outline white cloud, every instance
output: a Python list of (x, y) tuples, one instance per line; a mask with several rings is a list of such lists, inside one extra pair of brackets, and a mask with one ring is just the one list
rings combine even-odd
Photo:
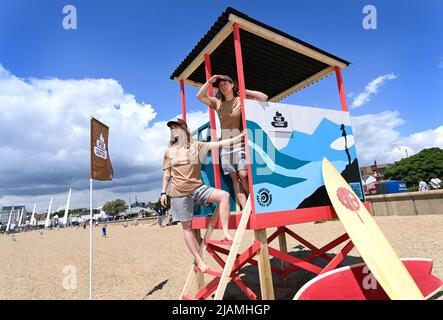
[[(110, 126), (110, 154), (116, 176), (112, 182), (94, 182), (94, 207), (100, 206), (106, 201), (119, 197), (125, 200), (137, 196), (140, 201), (152, 200), (158, 196), (162, 173), (161, 166), (163, 153), (169, 138), (169, 131), (165, 121), (155, 121), (156, 113), (152, 106), (136, 100), (134, 96), (125, 92), (121, 85), (114, 79), (61, 80), (57, 79), (20, 79), (0, 66), (0, 205), (27, 204), (29, 211), (37, 201), (37, 210), (41, 212), (47, 209), (50, 197), (54, 196), (53, 209), (64, 205), (69, 187), (73, 188), (71, 208), (89, 206), (89, 116), (93, 116)], [(437, 146), (443, 148), (443, 126), (405, 136), (400, 135), (398, 128), (405, 122), (396, 111), (387, 111), (379, 114), (370, 114), (352, 118), (356, 145), (361, 165), (371, 164), (376, 159), (379, 163), (392, 162), (404, 157), (406, 147), (410, 156), (424, 148)], [(192, 130), (208, 120), (208, 112), (189, 112), (187, 119)], [(370, 88), (378, 87), (379, 82)]]
[(406, 157), (406, 151), (409, 157), (425, 148), (438, 147), (443, 148), (443, 125), (437, 128), (411, 134), (403, 137), (397, 129), (405, 123), (397, 111), (386, 111), (379, 114), (371, 114), (360, 116), (352, 117), (352, 122), (356, 145), (359, 161), (361, 166), (372, 164), (375, 159), (379, 163), (392, 163)]
[[(74, 189), (72, 199), (74, 205), (87, 206), (89, 169), (89, 120), (91, 115), (110, 126), (109, 150), (115, 173), (113, 182), (96, 182), (95, 198), (98, 202), (107, 199), (134, 193), (157, 194), (160, 186), (162, 157), (169, 138), (169, 130), (164, 121), (153, 122), (157, 114), (151, 105), (137, 101), (133, 95), (126, 93), (120, 84), (114, 79), (92, 79), (72, 80), (50, 79), (22, 79), (15, 76), (0, 66), (0, 205), (7, 205), (13, 201), (26, 202), (33, 205), (35, 198), (42, 195), (49, 200), (49, 195), (55, 195), (63, 199), (70, 186)], [(205, 112), (196, 112), (188, 114), (188, 119), (191, 129), (209, 118)]]
[(357, 96), (353, 101), (352, 105), (351, 106), (352, 108), (356, 108), (360, 107), (370, 101), (372, 95), (377, 93), (379, 88), (385, 81), (390, 80), (396, 79), (398, 77), (394, 74), (393, 73), (389, 74), (380, 76), (368, 83), (368, 84), (365, 88), (364, 92), (361, 93), (357, 95)]

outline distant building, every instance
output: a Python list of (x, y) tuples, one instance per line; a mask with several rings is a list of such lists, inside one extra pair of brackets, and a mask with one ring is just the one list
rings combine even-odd
[(137, 216), (150, 215), (154, 213), (155, 212), (154, 210), (150, 208), (143, 207), (137, 206), (139, 207), (132, 207), (127, 209), (123, 212), (120, 213), (116, 216), (123, 217), (132, 217)]
[(368, 176), (372, 176), (374, 177), (378, 180), (383, 180), (386, 169), (393, 165), (394, 164), (379, 164), (375, 163), (374, 165), (362, 167), (360, 168), (361, 172), (361, 175), (364, 181)]
[(21, 224), (24, 224), (26, 220), (26, 207), (23, 205), (18, 205), (16, 206), (5, 206), (1, 207), (0, 214), (0, 224), (2, 228), (6, 228), (9, 218), (12, 209), (12, 211), (11, 224), (18, 225), (18, 224), (22, 210), (23, 210), (23, 214)]

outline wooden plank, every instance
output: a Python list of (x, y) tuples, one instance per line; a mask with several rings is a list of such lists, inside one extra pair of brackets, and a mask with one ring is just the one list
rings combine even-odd
[(322, 271), (320, 274), (323, 274), (336, 268), (345, 258), (348, 253), (352, 250), (354, 246), (351, 240), (345, 246), (331, 261)]
[(329, 66), (305, 80), (284, 91), (281, 93), (269, 99), (270, 102), (277, 102), (294, 93), (315, 82), (320, 80), (325, 77), (335, 72), (335, 68), (331, 66)]
[(229, 252), (224, 269), (223, 270), (214, 299), (215, 300), (220, 300), (223, 298), (227, 285), (230, 280), (230, 275), (237, 257), (237, 255), (248, 221), (252, 211), (251, 208), (251, 200), (249, 196), (248, 198), (245, 207), (243, 210), (241, 218), (234, 237), (233, 243)]
[(188, 78), (200, 65), (200, 64), (204, 62), (204, 54), (211, 54), (228, 36), (232, 33), (233, 29), (232, 28), (233, 22), (228, 22), (219, 32), (208, 44), (197, 56), (188, 66), (177, 78), (179, 80), (184, 80)]
[[(204, 84), (198, 82), (187, 79), (184, 79), (183, 80), (184, 84), (189, 85), (196, 88), (202, 88), (200, 87)], [(174, 80), (178, 81), (182, 80), (182, 79), (176, 78), (174, 78)]]
[[(196, 273), (195, 271), (195, 284), (196, 292), (200, 291), (204, 286), (204, 274), (201, 272), (197, 271)], [(199, 246), (200, 249), (202, 242), (201, 233), (201, 229), (194, 229), (193, 232)]]
[(266, 39), (272, 42), (280, 45), (314, 59), (322, 62), (331, 66), (337, 66), (341, 68), (345, 68), (348, 66), (342, 62), (301, 44), (269, 30), (237, 16), (230, 14), (229, 19), (231, 22), (239, 24), (240, 28)]
[[(219, 213), (219, 206), (217, 206), (212, 217), (209, 225), (204, 237), (203, 241), (200, 242), (199, 252), (202, 257), (204, 251), (206, 247), (206, 241), (210, 239), (212, 235)], [(187, 294), (187, 289), (195, 276), (194, 265), (193, 265), (189, 273), (179, 298), (180, 299), (185, 295)]]
[[(279, 247), (280, 251), (286, 254), (288, 253), (287, 247), (286, 234), (287, 233), (283, 232), (282, 233), (278, 235), (279, 245)], [(287, 269), (289, 265), (286, 261), (281, 261), (281, 268), (283, 271)]]
[(274, 292), (273, 285), (271, 268), (270, 263), (270, 258), (268, 248), (268, 244), (266, 232), (266, 229), (259, 230), (255, 230), (255, 238), (260, 241), (260, 249), (258, 253), (258, 265), (262, 300), (274, 300)]

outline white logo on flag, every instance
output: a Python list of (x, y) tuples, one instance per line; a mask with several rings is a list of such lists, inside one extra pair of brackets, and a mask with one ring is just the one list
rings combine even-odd
[(101, 133), (100, 136), (98, 140), (96, 141), (96, 145), (94, 148), (94, 153), (96, 156), (101, 158), (105, 160), (107, 159), (107, 156), (106, 145), (103, 137)]

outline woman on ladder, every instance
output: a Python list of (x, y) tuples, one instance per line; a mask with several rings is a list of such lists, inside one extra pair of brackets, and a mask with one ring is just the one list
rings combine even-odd
[(181, 118), (176, 120), (167, 122), (167, 126), (171, 129), (171, 133), (169, 145), (164, 155), (163, 167), (164, 173), (163, 178), (161, 198), (161, 203), (165, 208), (167, 204), (166, 190), (170, 179), (171, 208), (173, 220), (181, 222), (184, 233), (185, 243), (191, 252), (200, 271), (205, 272), (208, 268), (199, 253), (199, 249), (192, 228), (192, 218), (194, 210), (194, 204), (207, 206), (211, 203), (218, 203), (220, 218), (223, 234), (223, 240), (232, 240), (228, 230), (228, 226), (230, 211), (229, 204), (230, 198), (228, 192), (204, 185), (200, 177), (202, 161), (208, 152), (213, 149), (239, 142), (243, 138), (244, 134), (240, 134), (233, 138), (217, 142), (203, 142), (192, 139), (186, 124)]
[[(243, 130), (243, 124), (241, 104), (239, 90), (237, 83), (233, 81), (231, 77), (224, 75), (214, 75), (202, 86), (197, 95), (199, 100), (217, 112), (221, 127), (223, 140), (238, 136)], [(224, 174), (230, 176), (232, 180), (237, 199), (242, 209), (245, 207), (246, 202), (249, 192), (248, 177), (244, 143), (240, 140), (234, 144), (226, 145), (221, 151), (221, 163)], [(269, 97), (265, 94), (258, 91), (246, 90), (246, 98), (261, 101), (266, 101)], [(208, 97), (207, 92), (211, 84), (219, 88), (216, 97)]]

